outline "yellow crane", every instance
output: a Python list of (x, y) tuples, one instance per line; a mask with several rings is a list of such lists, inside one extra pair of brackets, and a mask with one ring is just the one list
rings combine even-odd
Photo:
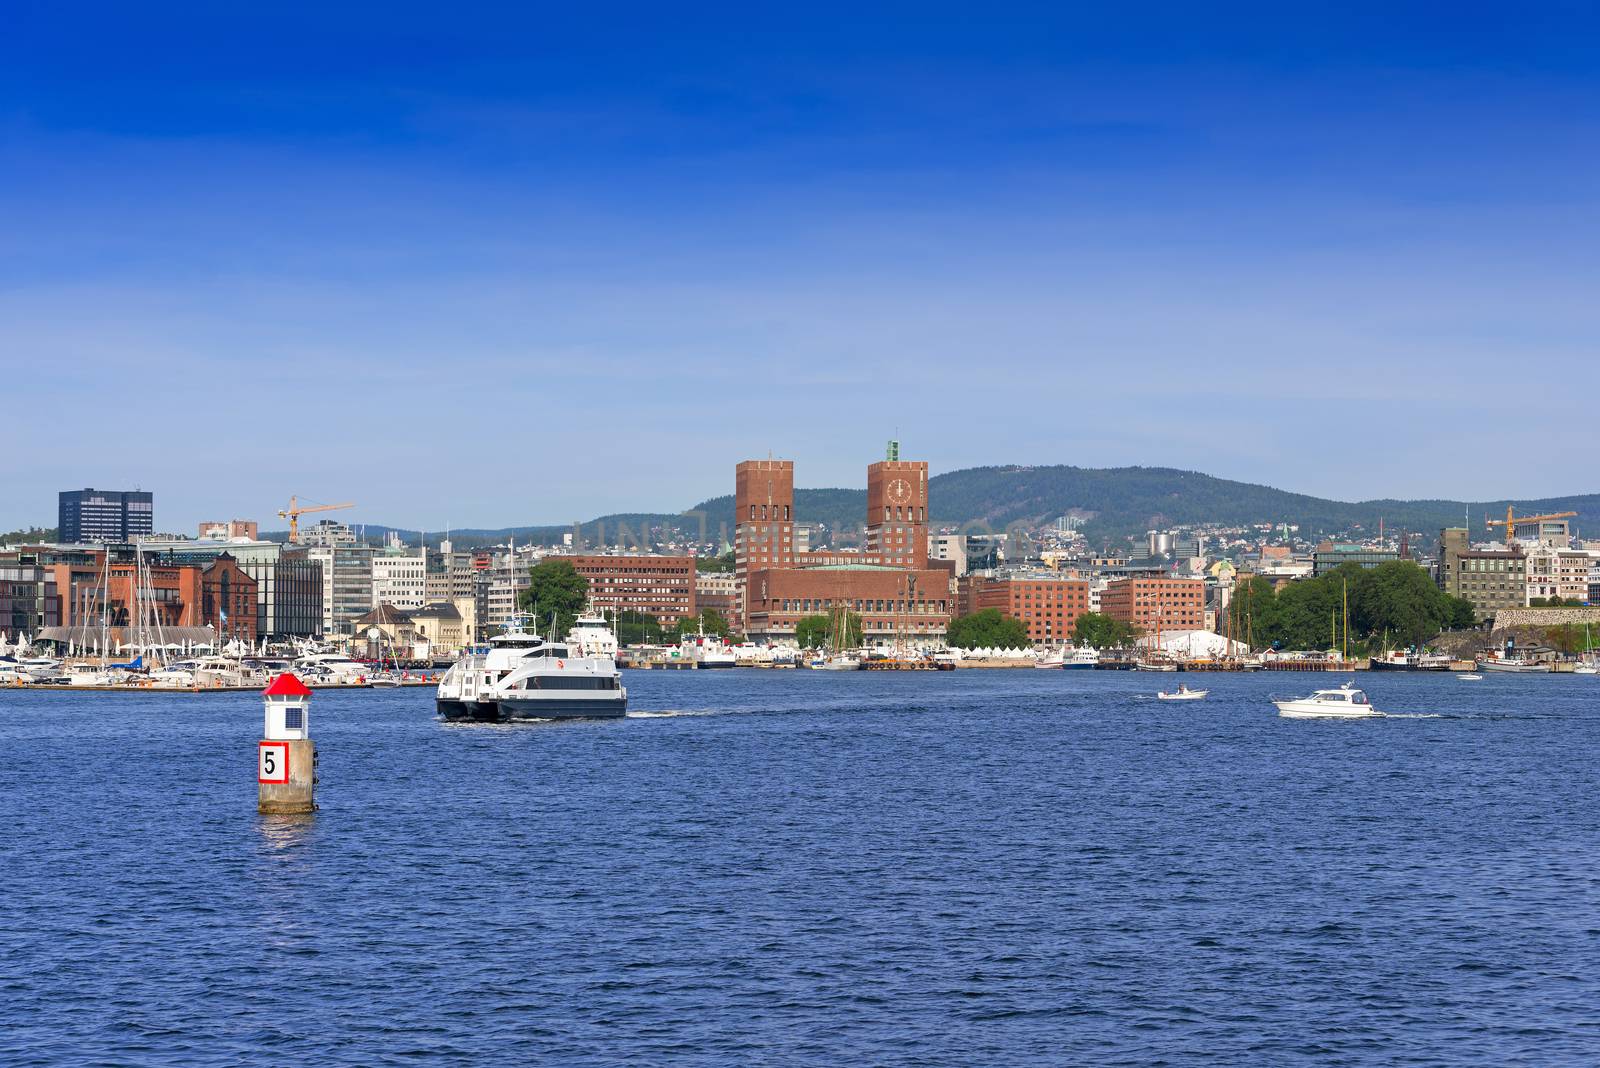
[(314, 505), (307, 507), (298, 507), (298, 497), (292, 496), (287, 510), (281, 510), (277, 513), (280, 518), (287, 518), (290, 524), (289, 535), (289, 543), (298, 543), (298, 517), (305, 514), (350, 508), (355, 506), (353, 502)]
[(1506, 540), (1508, 545), (1515, 541), (1515, 530), (1517, 526), (1551, 520), (1571, 518), (1579, 514), (1574, 511), (1515, 517), (1513, 506), (1508, 505), (1505, 520), (1486, 519), (1486, 527), (1504, 527)]

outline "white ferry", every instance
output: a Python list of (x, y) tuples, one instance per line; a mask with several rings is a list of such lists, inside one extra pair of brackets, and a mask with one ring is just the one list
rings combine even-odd
[(443, 674), (436, 692), (436, 709), (447, 720), (497, 721), (515, 719), (596, 718), (622, 717), (625, 713), (627, 694), (613, 656), (590, 655), (563, 642), (548, 642), (515, 624), (505, 633), (491, 638), (487, 644), (473, 647)]

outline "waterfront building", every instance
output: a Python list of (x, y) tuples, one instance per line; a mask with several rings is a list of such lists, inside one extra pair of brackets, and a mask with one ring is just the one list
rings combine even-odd
[(1446, 593), (1470, 601), (1479, 620), (1492, 617), (1498, 610), (1525, 607), (1528, 598), (1526, 557), (1521, 550), (1508, 548), (1476, 549), (1471, 546), (1466, 528), (1447, 528), (1441, 531), (1437, 583)]
[(204, 566), (225, 553), (256, 583), (257, 606), (255, 622), (258, 635), (277, 639), (315, 636), (323, 631), (323, 568), (302, 549), (267, 541), (197, 541), (174, 539), (158, 541), (146, 539), (140, 543), (146, 559), (168, 564)]
[(472, 640), (473, 635), (469, 625), (457, 605), (448, 601), (431, 602), (418, 610), (408, 613), (415, 629), (415, 637), (428, 644), (430, 657), (454, 657)]
[(61, 599), (56, 586), (56, 577), (53, 570), (40, 564), (35, 553), (25, 549), (0, 553), (0, 632), (5, 635), (8, 642), (16, 640), (20, 634), (36, 635), (42, 628), (60, 626)]
[(959, 580), (960, 615), (991, 608), (1020, 621), (1027, 627), (1029, 639), (1036, 645), (1057, 644), (1071, 640), (1078, 617), (1090, 610), (1090, 582), (1084, 579), (1053, 573), (1027, 573), (1001, 577), (969, 575)]
[(416, 639), (416, 628), (409, 614), (389, 604), (380, 604), (353, 622), (351, 646), (354, 654), (374, 660), (409, 657)]
[(1541, 541), (1523, 543), (1522, 547), (1526, 562), (1526, 593), (1528, 601), (1537, 598), (1559, 598), (1584, 602), (1589, 600), (1589, 576), (1591, 557), (1582, 550), (1569, 549)]
[(322, 614), (320, 633), (329, 638), (348, 638), (354, 635), (356, 622), (372, 610), (374, 549), (367, 546), (345, 545), (317, 545), (302, 550), (308, 558), (320, 564), (322, 584)]
[(1399, 560), (1398, 552), (1394, 550), (1370, 548), (1362, 545), (1324, 541), (1312, 553), (1312, 577), (1320, 577), (1348, 563), (1354, 563), (1365, 569), (1372, 569), (1383, 563)]
[(371, 605), (389, 604), (399, 609), (406, 610), (421, 608), (428, 600), (426, 576), (427, 561), (424, 556), (406, 549), (378, 551), (372, 558), (372, 582)]
[(93, 542), (127, 543), (139, 537), (153, 534), (153, 494), (145, 491), (110, 491), (86, 489), (59, 492), (57, 540), (63, 545)]
[(861, 615), (865, 640), (871, 645), (907, 640), (917, 645), (930, 645), (942, 638), (954, 604), (950, 588), (952, 568), (947, 562), (928, 566), (928, 479), (926, 462), (901, 461), (893, 448), (889, 459), (869, 465), (865, 546), (857, 553), (840, 549), (797, 552), (793, 536), (794, 465), (787, 460), (750, 460), (736, 465), (735, 581), (740, 595), (742, 629), (753, 639), (792, 639), (799, 619), (842, 608)]
[(1115, 619), (1144, 629), (1203, 630), (1205, 619), (1205, 582), (1197, 579), (1179, 579), (1140, 575), (1112, 581), (1108, 584), (1100, 599), (1103, 612)]
[(680, 556), (587, 554), (553, 557), (567, 561), (588, 581), (590, 603), (603, 612), (619, 611), (640, 613), (651, 616), (664, 627), (674, 627), (681, 620), (693, 617), (697, 609), (697, 580), (694, 557)]
[[(253, 641), (259, 636), (257, 584), (226, 551), (199, 562), (177, 562), (154, 553), (137, 554), (130, 545), (97, 547), (61, 547), (41, 553), (37, 566), (48, 573), (59, 600), (58, 626), (83, 631), (109, 628), (111, 645), (134, 641), (134, 632), (152, 626), (172, 635), (142, 635), (180, 640), (211, 639)], [(209, 628), (209, 635), (200, 635), (197, 628)]]

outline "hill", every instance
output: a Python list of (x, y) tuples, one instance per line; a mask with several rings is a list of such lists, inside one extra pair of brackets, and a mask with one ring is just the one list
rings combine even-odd
[[(1469, 514), (1475, 534), (1482, 533), (1485, 516), (1503, 515), (1508, 501), (1398, 500), (1336, 501), (1177, 469), (1136, 467), (1096, 469), (1056, 466), (989, 466), (942, 473), (930, 478), (931, 511), (935, 525), (1003, 529), (1011, 523), (1038, 524), (1066, 514), (1080, 517), (1091, 542), (1107, 543), (1157, 527), (1203, 523), (1234, 525), (1267, 522), (1297, 524), (1305, 535), (1376, 529), (1381, 516), (1387, 528), (1433, 536), (1443, 526), (1460, 525)], [(582, 525), (585, 540), (613, 539), (618, 529), (678, 531), (716, 541), (731, 535), (734, 522), (732, 494), (700, 502), (684, 514), (624, 513), (601, 516)], [(825, 524), (833, 529), (858, 527), (865, 519), (865, 490), (827, 488), (796, 490), (796, 518), (802, 522)], [(571, 526), (545, 525), (452, 531), (458, 547), (501, 542), (507, 538), (553, 544)], [(1519, 512), (1577, 511), (1577, 527), (1600, 531), (1600, 493), (1514, 502)], [(379, 537), (389, 529), (368, 525), (368, 537)]]

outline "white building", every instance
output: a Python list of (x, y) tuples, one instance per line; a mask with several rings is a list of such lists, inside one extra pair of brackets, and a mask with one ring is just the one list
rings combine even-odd
[(1588, 600), (1589, 578), (1591, 559), (1586, 551), (1561, 548), (1541, 543), (1524, 543), (1522, 547), (1526, 557), (1527, 599), (1557, 597), (1582, 602)]
[(391, 552), (375, 554), (372, 561), (372, 604), (376, 606), (387, 604), (403, 610), (421, 609), (427, 602), (426, 560), (423, 555), (411, 551)]

